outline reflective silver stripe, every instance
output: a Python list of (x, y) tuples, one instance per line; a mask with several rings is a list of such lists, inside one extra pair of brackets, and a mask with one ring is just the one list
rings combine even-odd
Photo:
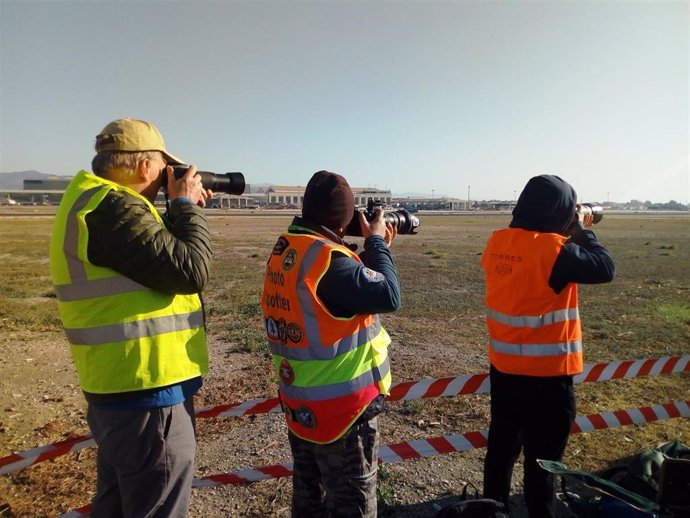
[(513, 327), (520, 327), (537, 328), (567, 321), (579, 320), (579, 312), (578, 308), (564, 309), (554, 311), (538, 316), (516, 316), (503, 313), (487, 308), (486, 313), (488, 317), (502, 324)]
[(77, 213), (84, 208), (94, 194), (102, 188), (99, 186), (85, 191), (79, 196), (71, 208), (67, 218), (63, 248), (71, 281), (86, 279), (86, 273), (84, 265), (78, 258), (78, 244), (79, 232), (77, 218)]
[(119, 274), (113, 277), (88, 281), (85, 265), (78, 257), (79, 227), (77, 217), (78, 212), (84, 208), (90, 200), (102, 187), (98, 186), (87, 190), (80, 194), (70, 210), (67, 219), (63, 249), (71, 283), (69, 284), (55, 286), (56, 293), (59, 300), (68, 302), (90, 298), (120, 294), (148, 289), (146, 287), (126, 277)]
[(377, 381), (382, 381), (390, 372), (390, 364), (389, 359), (386, 355), (385, 361), (377, 367), (372, 368), (374, 379)]
[(124, 323), (91, 328), (75, 329), (65, 329), (68, 341), (71, 345), (100, 345), (115, 342), (139, 339), (146, 337), (151, 337), (172, 332), (191, 329), (203, 326), (204, 319), (202, 310), (190, 313), (164, 316)]
[(305, 327), (306, 340), (308, 344), (318, 344), (322, 343), (316, 313), (313, 305), (317, 303), (312, 297), (308, 287), (304, 280), (316, 261), (321, 250), (326, 244), (320, 240), (315, 240), (307, 249), (303, 258), (300, 262), (297, 279), (297, 296), (303, 318), (303, 322)]
[(567, 342), (548, 344), (513, 344), (491, 339), (490, 344), (493, 350), (499, 353), (516, 356), (540, 357), (541, 356), (553, 356), (570, 354), (582, 352), (582, 341)]
[(348, 396), (381, 380), (377, 377), (389, 373), (389, 365), (387, 359), (386, 362), (377, 368), (372, 369), (351, 380), (335, 384), (310, 387), (299, 387), (280, 383), (280, 391), (288, 397), (294, 400), (305, 401), (323, 401), (339, 397)]
[(330, 360), (347, 353), (368, 342), (379, 335), (381, 331), (381, 326), (380, 322), (377, 318), (369, 327), (363, 328), (352, 334), (343, 338), (331, 346), (321, 346), (310, 343), (309, 347), (303, 348), (290, 347), (281, 342), (275, 341), (269, 339), (268, 344), (271, 351), (274, 355), (278, 355), (290, 360), (306, 361), (309, 360)]
[(77, 284), (59, 285), (55, 286), (56, 293), (59, 300), (66, 302), (104, 296), (113, 295), (148, 289), (144, 286), (122, 275), (118, 276), (90, 281), (83, 280)]

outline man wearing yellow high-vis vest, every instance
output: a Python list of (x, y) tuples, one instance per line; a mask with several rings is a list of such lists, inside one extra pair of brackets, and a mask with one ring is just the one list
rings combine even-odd
[(400, 291), (397, 272), (388, 248), (398, 231), (385, 222), (381, 208), (370, 223), (361, 212), (358, 216), (365, 247), (360, 256), (342, 239), (354, 213), (354, 196), (345, 178), (335, 173), (320, 171), (313, 175), (306, 187), (301, 217), (296, 217), (286, 232), (279, 237), (266, 266), (262, 304), (267, 336), (277, 376), (280, 399), (289, 430), (288, 435), (294, 462), (292, 513), (293, 518), (335, 517), (376, 517), (376, 485), (379, 439), (377, 415), (383, 410), (383, 398), (389, 391), (391, 380), (387, 350), (390, 338), (379, 322), (378, 313), (396, 311), (400, 306)]
[(593, 284), (610, 282), (615, 274), (615, 266), (609, 253), (588, 228), (594, 219), (578, 205), (575, 190), (558, 176), (542, 175), (530, 179), (518, 199), (509, 228), (494, 232), (487, 243), (481, 264), (486, 276), (486, 303), (490, 366), (491, 419), (484, 470), (484, 496), (508, 504), (512, 471), (520, 451), (524, 452), (524, 494), (530, 518), (552, 518), (555, 514), (555, 494), (552, 475), (540, 468), (536, 459), (561, 460), (576, 413), (573, 377), (583, 370), (582, 334), (578, 305), (577, 283)]
[[(208, 364), (204, 310), (199, 294), (208, 280), (211, 257), (210, 235), (202, 208), (212, 192), (204, 189), (193, 165), (177, 180), (168, 165), (184, 163), (167, 151), (161, 134), (151, 123), (133, 119), (119, 119), (108, 124), (96, 138), (92, 172), (80, 171), (68, 185), (57, 213), (50, 245), (50, 266), (62, 322), (88, 406), (87, 420), (97, 445), (97, 490), (93, 502), (92, 517), (185, 517), (189, 505), (195, 450), (193, 395), (200, 389)], [(161, 187), (166, 187), (170, 209), (162, 217), (153, 204)]]

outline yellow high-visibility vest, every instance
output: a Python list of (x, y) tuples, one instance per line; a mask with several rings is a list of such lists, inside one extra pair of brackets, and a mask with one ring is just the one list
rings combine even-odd
[(208, 370), (208, 357), (202, 304), (198, 294), (180, 295), (165, 293), (148, 288), (110, 269), (90, 264), (87, 254), (89, 234), (85, 219), (112, 190), (123, 191), (144, 201), (155, 218), (163, 225), (163, 220), (153, 205), (136, 191), (81, 170), (67, 187), (55, 219), (50, 248), (50, 269), (57, 296), (60, 315), (78, 373), (81, 387), (84, 391), (99, 394), (121, 393), (171, 385), (205, 374)]

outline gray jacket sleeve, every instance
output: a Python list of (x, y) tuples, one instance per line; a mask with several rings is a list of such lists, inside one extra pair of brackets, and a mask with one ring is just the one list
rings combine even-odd
[(210, 234), (204, 210), (192, 203), (172, 203), (164, 225), (156, 219), (145, 202), (126, 193), (111, 191), (94, 211), (87, 215), (86, 220), (89, 236), (87, 253), (90, 262), (98, 266), (108, 267), (149, 288), (169, 293), (187, 294), (200, 292), (208, 281), (212, 254)]

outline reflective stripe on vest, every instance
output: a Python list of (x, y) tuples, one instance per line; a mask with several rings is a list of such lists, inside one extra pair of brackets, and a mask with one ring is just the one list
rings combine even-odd
[(202, 326), (204, 322), (202, 311), (198, 311), (193, 313), (172, 315), (98, 327), (79, 329), (64, 329), (69, 342), (74, 345), (82, 345), (95, 346), (107, 343), (139, 339), (177, 331), (191, 329)]
[[(310, 348), (298, 348), (290, 347), (280, 342), (269, 339), (269, 344), (272, 354), (281, 356), (289, 360), (329, 360), (341, 355), (345, 354), (355, 349), (368, 341), (368, 336), (376, 336), (380, 333), (382, 328), (377, 318), (370, 326), (361, 328), (354, 333), (346, 336), (331, 346), (326, 346)], [(318, 336), (318, 327), (311, 323), (306, 326), (317, 327), (312, 332), (312, 336)]]
[(497, 352), (509, 355), (530, 357), (551, 356), (578, 353), (582, 353), (582, 345), (581, 341), (547, 344), (519, 344), (502, 342), (494, 339), (490, 339), (491, 347)]
[(79, 230), (77, 218), (77, 214), (83, 209), (95, 194), (104, 188), (100, 186), (86, 190), (79, 196), (67, 215), (67, 221), (65, 229), (64, 248), (66, 261), (71, 283), (55, 286), (57, 298), (62, 301), (72, 301), (95, 297), (99, 297), (148, 289), (146, 287), (122, 275), (113, 272), (114, 276), (100, 279), (88, 280), (84, 262), (78, 259)]
[(312, 387), (299, 387), (292, 385), (281, 384), (281, 392), (290, 398), (305, 401), (324, 401), (349, 395), (355, 392), (363, 389), (385, 378), (390, 373), (390, 367), (388, 357), (383, 364), (369, 370), (359, 376), (348, 381), (329, 385), (323, 385)]
[(579, 310), (577, 306), (577, 285), (569, 284), (557, 295), (547, 284), (557, 256), (568, 238), (556, 234), (540, 233), (513, 228), (496, 231), (489, 240), (482, 259), (482, 267), (486, 273), (486, 312), (489, 335), (489, 356), (491, 362), (499, 371), (510, 374), (538, 376), (555, 376), (576, 374), (582, 370), (583, 359)]
[[(278, 378), (281, 398), (290, 430), (303, 439), (318, 443), (332, 442), (346, 432), (357, 417), (378, 394), (388, 392), (391, 380), (387, 349), (390, 339), (375, 315), (355, 315), (350, 318), (333, 317), (317, 298), (316, 291), (321, 276), (327, 271), (332, 253), (337, 251), (360, 262), (359, 257), (348, 249), (318, 236), (297, 234), (285, 234), (280, 237), (288, 243), (279, 254), (272, 254), (268, 261), (261, 306), (267, 323), (268, 340)], [(299, 328), (301, 332), (298, 337), (270, 330), (270, 326)], [(284, 261), (289, 253), (296, 259), (296, 264), (286, 268)], [(292, 417), (306, 415), (310, 418), (298, 420)], [(279, 299), (281, 303), (271, 304)]]
[(504, 325), (514, 327), (520, 327), (537, 328), (546, 326), (561, 322), (579, 320), (579, 308), (557, 310), (538, 316), (522, 316), (510, 315), (487, 308), (486, 313), (488, 317)]
[(88, 247), (88, 230), (85, 216), (95, 209), (110, 190), (122, 190), (145, 201), (155, 219), (164, 224), (157, 211), (147, 200), (131, 190), (82, 171), (73, 180), (66, 191), (56, 217), (51, 243), (51, 273), (57, 295), (60, 314), (83, 391), (95, 393), (116, 393), (167, 386), (204, 374), (209, 369), (202, 304), (198, 295), (175, 295), (152, 290), (110, 269), (93, 265), (86, 258)]

